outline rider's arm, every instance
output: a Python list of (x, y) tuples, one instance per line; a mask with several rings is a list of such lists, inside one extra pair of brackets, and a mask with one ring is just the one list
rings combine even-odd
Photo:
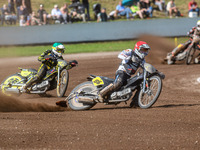
[(131, 54), (132, 50), (130, 49), (125, 49), (127, 50), (123, 50), (118, 56), (118, 58), (122, 59), (123, 60), (122, 63), (128, 63), (131, 59)]
[(41, 54), (38, 58), (38, 61), (43, 62), (45, 62), (46, 61), (45, 56), (49, 54), (48, 53), (52, 52), (49, 50), (47, 50)]
[(196, 28), (197, 27), (193, 27), (187, 34), (188, 36), (192, 36), (193, 35)]

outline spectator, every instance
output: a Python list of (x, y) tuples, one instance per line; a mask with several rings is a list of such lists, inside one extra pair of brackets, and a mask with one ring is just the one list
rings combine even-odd
[(6, 22), (5, 18), (9, 15), (9, 12), (6, 4), (5, 3), (1, 9), (1, 25), (5, 24), (4, 23), (5, 20)]
[[(97, 3), (98, 4), (94, 4), (93, 7), (94, 17), (96, 21), (98, 19), (97, 15), (101, 12), (101, 4)], [(115, 14), (115, 11), (114, 12)], [(113, 15), (114, 15), (114, 14), (113, 13)]]
[(67, 24), (69, 21), (71, 24), (71, 17), (67, 7), (67, 3), (66, 2), (62, 8), (61, 6), (61, 10), (60, 8), (62, 15), (62, 19), (64, 20), (64, 24)]
[(197, 12), (198, 17), (199, 15), (199, 9), (197, 4), (198, 3), (194, 1), (196, 0), (191, 0), (188, 5), (189, 12)]
[(76, 3), (81, 1), (79, 0), (69, 0), (73, 3), (71, 4)]
[(82, 3), (84, 7), (84, 13), (86, 8), (87, 11), (87, 20), (90, 21), (90, 17), (89, 6), (89, 0), (82, 0)]
[(71, 13), (72, 19), (74, 21), (79, 20), (83, 20), (81, 21), (86, 22), (86, 17), (84, 11), (84, 6), (83, 5), (79, 5), (75, 7), (74, 8)]
[(24, 16), (25, 15), (20, 15), (19, 22), (19, 26), (26, 26), (26, 22)]
[(45, 25), (47, 24), (47, 21), (50, 17), (51, 19), (51, 15), (47, 13), (45, 9), (44, 10), (44, 5), (42, 4), (40, 4), (40, 7), (37, 12), (40, 20), (40, 24)]
[(16, 24), (16, 19), (17, 19), (15, 14), (13, 14), (9, 13), (9, 12), (8, 8), (6, 4), (5, 3), (1, 9), (1, 25), (5, 24), (4, 23), (5, 21), (7, 25), (8, 23), (11, 24), (13, 23)]
[(123, 5), (122, 7), (122, 1), (119, 1), (119, 3), (116, 7), (115, 13), (115, 17), (119, 16), (118, 15), (122, 16), (126, 16), (127, 19), (131, 19), (129, 17), (129, 13), (132, 13), (130, 9), (130, 8), (127, 7), (126, 9)]
[[(28, 21), (29, 19), (28, 15), (29, 17), (29, 14), (25, 5), (21, 5), (19, 9), (19, 16), (23, 16), (21, 15), (25, 16), (23, 18), (26, 22), (28, 18)], [(21, 19), (20, 18), (20, 20), (21, 20)]]
[(107, 18), (106, 8), (102, 8), (101, 13), (98, 14), (98, 17), (97, 22), (107, 22), (108, 16)]
[(154, 0), (152, 1), (153, 3), (154, 4), (158, 7), (159, 11), (163, 11), (163, 1), (161, 0)]
[(178, 12), (177, 8), (174, 2), (174, 0), (170, 0), (167, 5), (167, 10), (169, 14), (170, 18), (172, 18), (172, 14), (175, 13), (177, 17), (177, 12)]
[(15, 14), (14, 1), (15, 0), (8, 0), (8, 9), (11, 14)]
[(17, 18), (19, 21), (19, 13), (20, 7), (22, 4), (22, 0), (14, 0), (17, 12)]
[(153, 9), (151, 5), (150, 6), (150, 1), (148, 0), (140, 0), (139, 5), (141, 13), (142, 11), (143, 17), (145, 16), (146, 17), (152, 17), (152, 13)]
[(31, 22), (31, 24), (30, 22), (31, 26), (37, 25), (41, 25), (40, 20), (36, 15), (34, 11), (33, 11), (30, 18)]
[(58, 5), (54, 5), (54, 7), (51, 12), (52, 19), (53, 18), (55, 21), (55, 23), (61, 23), (62, 19), (61, 21), (62, 17), (62, 14), (59, 8), (58, 9)]
[(25, 7), (26, 5), (26, 8), (29, 16), (32, 12), (31, 1), (31, 0), (23, 0), (22, 3)]
[(143, 18), (143, 11), (145, 10), (140, 10), (139, 6), (135, 5), (132, 5), (134, 6), (130, 6), (132, 7), (130, 8), (133, 14), (132, 16), (134, 16), (132, 17), (139, 16), (142, 20)]

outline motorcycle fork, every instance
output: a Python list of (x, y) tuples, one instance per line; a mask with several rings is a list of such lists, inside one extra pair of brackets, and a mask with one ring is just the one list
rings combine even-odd
[(60, 85), (60, 79), (59, 81), (60, 77), (60, 67), (58, 67), (58, 71), (57, 80), (57, 87), (61, 86)]
[(143, 93), (147, 93), (149, 90), (150, 85), (149, 84), (147, 76), (147, 72), (148, 71), (144, 70), (143, 81), (143, 86), (142, 84), (143, 88), (142, 86)]
[(143, 90), (142, 88), (143, 92), (144, 93), (145, 93), (146, 83), (146, 72), (147, 74), (146, 70), (144, 70), (143, 81)]

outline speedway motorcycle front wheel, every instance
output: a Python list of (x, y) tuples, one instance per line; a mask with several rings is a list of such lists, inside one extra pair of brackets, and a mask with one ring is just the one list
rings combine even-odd
[(66, 69), (62, 70), (62, 71), (59, 78), (59, 84), (57, 86), (57, 96), (59, 97), (63, 97), (67, 89), (69, 80), (69, 74), (67, 70)]
[(156, 75), (153, 76), (148, 79), (149, 84), (148, 88), (145, 91), (144, 93), (142, 89), (141, 89), (138, 96), (138, 104), (140, 108), (146, 109), (151, 107), (157, 100), (161, 92), (162, 88), (162, 81), (160, 77)]

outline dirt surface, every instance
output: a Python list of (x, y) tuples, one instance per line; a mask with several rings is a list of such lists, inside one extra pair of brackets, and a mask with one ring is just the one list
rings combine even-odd
[[(79, 149), (139, 149), (200, 149), (200, 101), (199, 97), (200, 93), (200, 83), (197, 82), (197, 79), (200, 75), (200, 65), (186, 65), (182, 63), (170, 66), (161, 63), (162, 57), (174, 46), (169, 46), (166, 41), (154, 38), (157, 42), (152, 42), (152, 38), (147, 38), (146, 40), (152, 48), (152, 49), (146, 61), (153, 64), (159, 71), (165, 73), (166, 77), (163, 81), (163, 90), (157, 102), (149, 109), (129, 108), (129, 104), (122, 103), (118, 106), (98, 104), (90, 110), (86, 111), (72, 111), (60, 108), (55, 105), (56, 101), (65, 99), (56, 97), (56, 91), (48, 92), (48, 97), (41, 97), (37, 95), (29, 95), (25, 94), (19, 97), (14, 97), (10, 98), (0, 95), (0, 149)], [(79, 63), (79, 66), (70, 70), (70, 80), (68, 89), (65, 96), (67, 96), (74, 87), (82, 82), (86, 81), (86, 77), (91, 74), (106, 76), (113, 78), (120, 61), (117, 57), (119, 52), (111, 52), (107, 53), (78, 54), (70, 55), (63, 56), (67, 60), (77, 59)], [(18, 67), (29, 68), (38, 68), (39, 64), (36, 57), (0, 59), (0, 82), (9, 75), (18, 72)]]

